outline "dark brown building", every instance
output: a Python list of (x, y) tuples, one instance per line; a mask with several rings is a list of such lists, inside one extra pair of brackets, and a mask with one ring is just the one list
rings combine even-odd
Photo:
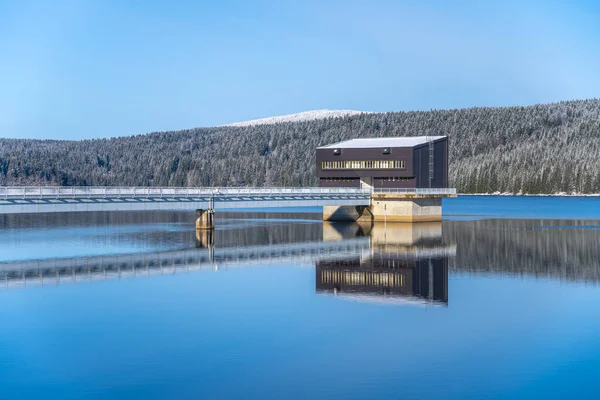
[(420, 136), (418, 137), (405, 137), (354, 139), (316, 148), (317, 172), (320, 186), (325, 187), (401, 188), (448, 188), (448, 143), (447, 136)]

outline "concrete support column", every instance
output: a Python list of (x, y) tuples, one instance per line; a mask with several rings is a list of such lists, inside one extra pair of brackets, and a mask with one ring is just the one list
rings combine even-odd
[(197, 221), (196, 219), (196, 229), (201, 230), (214, 229), (214, 210), (212, 209), (202, 210), (204, 209), (197, 209), (196, 212)]
[(442, 196), (430, 195), (420, 195), (397, 193), (373, 193), (371, 196), (371, 206), (329, 206), (323, 207), (323, 220), (334, 221), (381, 222), (406, 222), (410, 223), (419, 222), (438, 222), (442, 220)]
[(369, 206), (323, 206), (323, 220), (328, 221), (349, 221), (366, 222), (371, 223), (373, 220), (373, 215), (371, 214)]
[(416, 196), (410, 197), (406, 195), (389, 193), (376, 193), (371, 196), (371, 203), (370, 210), (374, 217), (374, 222), (437, 222), (442, 220), (442, 198), (435, 196)]

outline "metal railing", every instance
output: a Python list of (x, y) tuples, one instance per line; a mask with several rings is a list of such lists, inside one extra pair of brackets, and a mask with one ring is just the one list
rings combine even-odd
[(423, 195), (457, 195), (456, 188), (375, 188), (372, 193), (401, 193)]
[(369, 195), (371, 190), (355, 188), (328, 188), (324, 187), (308, 188), (287, 188), (261, 187), (257, 188), (245, 187), (205, 187), (201, 188), (183, 187), (61, 187), (45, 186), (43, 187), (0, 187), (0, 198), (52, 198), (97, 197), (185, 197), (199, 197), (216, 196), (220, 197), (235, 196), (298, 196), (333, 195)]
[(330, 195), (341, 196), (367, 196), (373, 193), (402, 193), (424, 195), (430, 194), (435, 195), (456, 195), (456, 188), (420, 188), (416, 189), (402, 188), (377, 189), (363, 188), (343, 188), (317, 187), (303, 188), (281, 187), (204, 187), (200, 188), (188, 187), (85, 187), (64, 187), (54, 186), (24, 187), (0, 187), (0, 199), (71, 198), (118, 198), (122, 197), (135, 198), (158, 198), (165, 197), (170, 198), (193, 197), (237, 197), (241, 196), (254, 197), (299, 196), (326, 196)]

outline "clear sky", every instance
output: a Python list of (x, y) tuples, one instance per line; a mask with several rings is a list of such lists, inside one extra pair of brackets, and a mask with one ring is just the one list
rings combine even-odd
[(76, 139), (130, 135), (155, 131), (207, 126), (323, 108), (374, 111), (422, 110), (479, 106), (524, 105), (600, 96), (600, 2), (594, 0), (480, 1), (275, 0), (163, 1), (141, 0), (54, 1), (0, 0), (0, 137)]

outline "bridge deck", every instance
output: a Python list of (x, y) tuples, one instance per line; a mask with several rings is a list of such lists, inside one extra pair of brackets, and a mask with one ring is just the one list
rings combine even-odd
[[(159, 210), (192, 210), (209, 207), (211, 201), (216, 210), (222, 209), (241, 208), (319, 206), (369, 205), (372, 193), (371, 189), (349, 188), (250, 188), (216, 187), (194, 188), (166, 187), (44, 187), (0, 187), (0, 214), (57, 212)], [(399, 190), (404, 193), (413, 193), (423, 195), (436, 195), (456, 193), (455, 189), (413, 189)]]

